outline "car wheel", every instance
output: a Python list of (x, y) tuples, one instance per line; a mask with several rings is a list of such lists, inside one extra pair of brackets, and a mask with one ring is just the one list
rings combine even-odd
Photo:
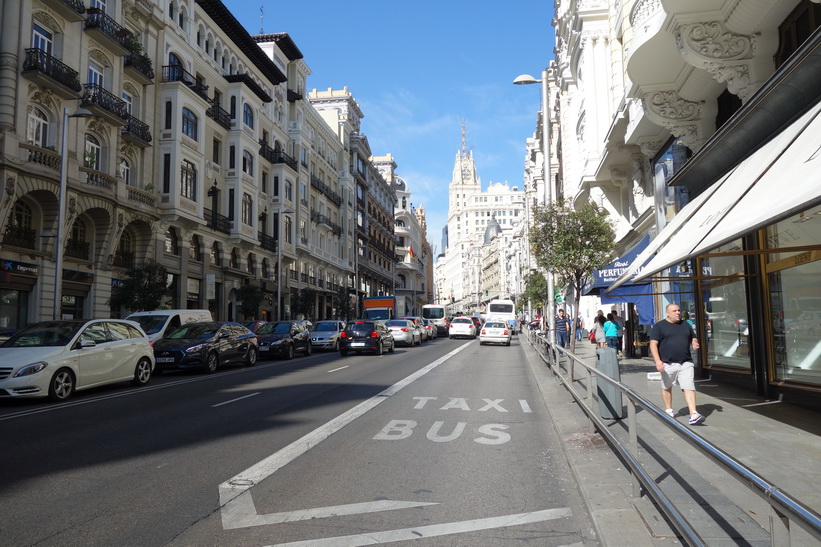
[(479, 344), (480, 346), (484, 345), (484, 341), (483, 343), (480, 339)]
[(347, 357), (349, 352), (347, 351), (349, 350), (342, 348), (344, 349), (340, 349), (340, 353), (342, 357)]
[(141, 386), (147, 384), (150, 379), (152, 373), (151, 366), (151, 362), (146, 358), (141, 358), (137, 364), (135, 370), (134, 377), (131, 381), (132, 385), (137, 386)]
[(509, 339), (506, 344), (507, 346), (511, 346), (511, 342)]
[(335, 342), (333, 351), (339, 351), (340, 347), (340, 344), (338, 338)]
[(207, 355), (205, 364), (204, 369), (206, 373), (210, 374), (215, 373), (219, 365), (219, 359), (217, 353), (212, 351)]
[(312, 346), (310, 342), (309, 342), (306, 347), (306, 351), (305, 352), (306, 356), (311, 356), (312, 354)]
[(68, 369), (60, 369), (53, 376), (49, 384), (49, 391), (48, 396), (53, 401), (63, 401), (67, 399), (73, 394), (75, 387), (75, 379), (73, 373)]
[(384, 348), (383, 350), (383, 345), (382, 341), (379, 341), (377, 348), (376, 353), (378, 356), (382, 356), (383, 354)]
[(287, 344), (284, 353), (284, 358), (290, 360), (294, 358), (294, 349), (292, 344)]
[(394, 353), (395, 349), (395, 341), (393, 341), (389, 350), (389, 353)]
[(245, 361), (245, 364), (250, 367), (256, 365), (258, 357), (258, 352), (255, 347), (251, 346), (248, 350)]

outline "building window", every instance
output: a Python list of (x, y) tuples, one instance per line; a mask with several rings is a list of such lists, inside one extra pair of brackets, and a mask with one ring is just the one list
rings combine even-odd
[(285, 182), (285, 199), (292, 201), (293, 199), (293, 186), (291, 182), (287, 180)]
[(252, 154), (247, 150), (243, 150), (242, 163), (242, 168), (243, 172), (253, 177), (254, 172), (253, 170), (254, 164), (254, 158)]
[(244, 124), (251, 128), (255, 127), (254, 126), (254, 117), (253, 110), (249, 104), (246, 102), (243, 106), (243, 120)]
[(165, 235), (165, 252), (172, 255), (179, 256), (179, 246), (176, 228), (172, 226), (167, 231)]
[(196, 202), (197, 176), (196, 168), (193, 163), (187, 160), (183, 160), (181, 167), (181, 196)]
[(198, 126), (198, 119), (195, 113), (188, 108), (184, 107), (182, 110), (182, 133), (194, 140), (197, 140)]
[(27, 140), (29, 144), (43, 148), (48, 147), (49, 129), (49, 121), (46, 115), (40, 108), (34, 107), (29, 113), (28, 119), (27, 136)]
[(120, 171), (120, 175), (125, 185), (130, 186), (131, 184), (131, 168), (129, 163), (127, 159), (123, 157), (120, 160), (120, 165), (119, 167)]
[(284, 234), (286, 243), (293, 244), (292, 232), (293, 224), (292, 220), (289, 216), (285, 216), (284, 221)]
[(212, 265), (219, 265), (219, 244), (216, 242), (214, 242), (211, 248), (209, 260)]
[(90, 134), (86, 134), (85, 139), (85, 151), (84, 164), (86, 168), (97, 170), (101, 170), (101, 164), (102, 148), (98, 139), (94, 136)]
[(193, 235), (190, 241), (188, 255), (189, 259), (195, 261), (200, 262), (202, 261), (201, 242), (201, 238), (197, 235)]
[(53, 34), (39, 25), (35, 24), (34, 23), (32, 33), (32, 47), (51, 55), (53, 54)]
[(221, 148), (222, 144), (219, 140), (215, 138), (212, 143), (212, 161), (214, 164), (221, 165)]
[(244, 224), (249, 226), (253, 226), (253, 200), (249, 194), (245, 193), (243, 196), (241, 207), (241, 219)]
[(87, 75), (88, 84), (92, 85), (96, 85), (101, 88), (105, 87), (104, 86), (104, 77), (103, 68), (97, 64), (89, 60)]

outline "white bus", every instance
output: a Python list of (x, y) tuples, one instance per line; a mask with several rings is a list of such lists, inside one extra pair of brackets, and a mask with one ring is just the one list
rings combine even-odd
[(502, 321), (510, 325), (511, 329), (514, 334), (517, 332), (517, 320), (515, 304), (512, 300), (500, 299), (490, 301), (487, 307), (486, 320)]
[(436, 327), (439, 335), (446, 335), (448, 331), (448, 326), (445, 306), (436, 304), (428, 304), (423, 306), (422, 311), (422, 317), (431, 321)]

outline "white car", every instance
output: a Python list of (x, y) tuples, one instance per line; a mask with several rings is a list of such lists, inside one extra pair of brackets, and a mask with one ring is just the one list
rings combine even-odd
[(134, 385), (144, 385), (149, 381), (155, 365), (153, 347), (147, 335), (136, 322), (116, 319), (49, 321), (30, 325), (0, 344), (0, 396), (21, 397), (47, 397), (60, 402), (68, 398), (76, 391), (112, 383), (130, 381)]
[(479, 338), (479, 343), (482, 345), (489, 343), (503, 344), (509, 346), (511, 345), (511, 341), (512, 331), (509, 325), (508, 325), (503, 322), (489, 321), (481, 327)]
[(477, 334), (477, 330), (473, 320), (468, 317), (456, 317), (451, 321), (448, 334), (450, 339), (461, 337), (475, 338)]
[(339, 339), (340, 333), (345, 329), (345, 323), (341, 321), (334, 321), (320, 321), (312, 325), (309, 329), (310, 336), (313, 349), (322, 349), (334, 351), (339, 351)]
[(418, 329), (412, 321), (404, 319), (395, 319), (384, 322), (393, 335), (395, 343), (403, 344), (410, 347), (422, 344), (421, 334)]

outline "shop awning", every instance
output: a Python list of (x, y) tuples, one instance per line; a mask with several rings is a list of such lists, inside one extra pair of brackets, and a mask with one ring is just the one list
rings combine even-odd
[(582, 288), (581, 295), (599, 295), (606, 289), (628, 269), (647, 248), (650, 243), (650, 236), (645, 236), (642, 240), (629, 249), (621, 256), (602, 268), (593, 270), (590, 281)]
[[(692, 257), (709, 251), (743, 235), (793, 215), (821, 203), (821, 148), (818, 137), (821, 133), (820, 102), (781, 133), (742, 162), (738, 166), (685, 207), (658, 236), (665, 238), (654, 256), (637, 257), (642, 263), (632, 264), (626, 273), (633, 271), (638, 273), (621, 277), (607, 289), (612, 290), (623, 283), (639, 281)], [(684, 221), (675, 222), (680, 215), (684, 215)], [(709, 192), (708, 198), (698, 199)]]

